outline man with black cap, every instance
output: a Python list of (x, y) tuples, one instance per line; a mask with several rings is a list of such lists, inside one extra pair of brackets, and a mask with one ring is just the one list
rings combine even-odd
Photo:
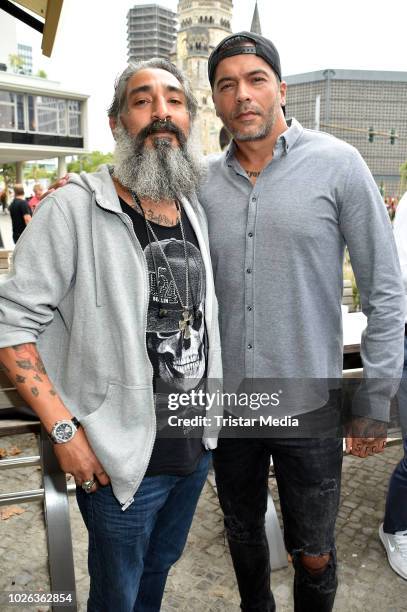
[[(329, 135), (303, 128), (295, 119), (285, 120), (286, 83), (282, 81), (279, 54), (270, 40), (256, 34), (243, 32), (226, 37), (209, 57), (209, 75), (216, 112), (234, 138), (225, 153), (210, 158), (208, 179), (199, 196), (208, 216), (212, 258), (219, 304), (225, 390), (236, 388), (236, 381), (260, 379), (301, 380), (305, 391), (302, 405), (296, 407), (297, 414), (340, 412), (338, 394), (330, 393), (310, 407), (308, 391), (313, 380), (339, 379), (342, 375), (342, 332), (341, 303), (344, 248), (348, 246), (368, 324), (362, 340), (361, 353), (366, 379), (400, 377), (403, 361), (404, 317), (403, 288), (390, 225), (379, 191), (364, 161), (353, 147)], [(337, 586), (334, 530), (339, 501), (343, 440), (335, 436), (300, 437), (250, 439), (222, 438), (214, 459), (218, 490), (228, 538), (244, 611), (275, 611), (274, 599), (270, 589), (270, 568), (265, 526), (269, 464), (272, 455), (280, 496), (286, 546), (292, 557), (295, 570), (294, 593), (295, 612), (329, 612), (333, 606)], [(361, 457), (380, 451), (385, 447), (385, 437), (347, 438), (347, 450)], [(370, 395), (370, 410), (384, 422), (387, 405)]]

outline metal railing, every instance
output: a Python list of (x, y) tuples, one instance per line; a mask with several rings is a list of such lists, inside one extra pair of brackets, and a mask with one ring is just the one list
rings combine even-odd
[[(76, 488), (74, 484), (67, 484), (66, 475), (61, 471), (50, 441), (46, 432), (38, 423), (32, 423), (31, 428), (36, 427), (40, 430), (39, 441), (39, 455), (7, 459), (1, 459), (0, 464), (0, 471), (41, 466), (43, 486), (42, 488), (0, 494), (0, 507), (12, 503), (25, 503), (35, 501), (43, 501), (47, 542), (50, 583), (52, 592), (64, 592), (68, 591), (74, 594), (73, 603), (63, 607), (69, 612), (77, 612), (75, 579), (71, 532), (69, 514), (69, 501), (68, 494), (73, 493)], [(10, 426), (3, 427), (0, 420), (0, 434), (7, 435), (10, 430)], [(26, 433), (27, 429), (23, 429), (20, 433)], [(51, 610), (57, 610), (53, 605)]]

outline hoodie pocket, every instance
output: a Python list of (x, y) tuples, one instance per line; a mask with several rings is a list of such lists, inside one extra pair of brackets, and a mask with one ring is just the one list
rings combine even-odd
[(97, 410), (84, 418), (81, 422), (91, 446), (96, 455), (114, 484), (117, 491), (128, 488), (129, 484), (137, 482), (141, 473), (145, 471), (150, 456), (155, 434), (155, 419), (153, 394), (151, 386), (126, 386), (116, 382), (109, 384), (105, 399)]

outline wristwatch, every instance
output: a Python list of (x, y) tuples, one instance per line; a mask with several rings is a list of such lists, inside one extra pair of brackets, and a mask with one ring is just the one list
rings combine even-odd
[(55, 423), (49, 435), (52, 441), (57, 444), (63, 444), (69, 442), (74, 436), (81, 423), (74, 417), (70, 420), (60, 420)]

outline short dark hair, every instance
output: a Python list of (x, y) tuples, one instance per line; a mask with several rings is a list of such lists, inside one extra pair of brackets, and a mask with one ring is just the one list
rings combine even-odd
[(139, 71), (146, 69), (160, 69), (165, 70), (175, 76), (182, 86), (186, 98), (187, 106), (191, 119), (194, 120), (197, 114), (198, 104), (192, 92), (188, 79), (176, 66), (166, 59), (158, 58), (151, 59), (130, 64), (116, 80), (114, 88), (114, 97), (108, 109), (108, 116), (117, 120), (119, 119), (121, 114), (126, 108), (127, 103), (126, 96), (127, 84), (130, 78)]
[[(228, 38), (222, 46), (222, 49), (228, 49), (239, 48), (244, 45), (250, 44), (251, 46), (256, 47), (256, 41), (251, 41), (246, 37), (238, 35), (233, 38), (229, 39)], [(277, 81), (277, 84), (280, 84), (281, 80), (279, 76), (273, 68), (272, 66), (269, 67), (272, 69)]]
[(23, 196), (25, 195), (24, 186), (21, 184), (15, 184), (13, 189), (14, 191), (15, 196)]
[(208, 76), (212, 89), (214, 86), (216, 70), (218, 63), (226, 58), (241, 54), (254, 54), (260, 57), (270, 66), (277, 78), (279, 84), (281, 81), (281, 66), (279, 54), (275, 46), (272, 41), (258, 34), (244, 31), (238, 33), (229, 35), (218, 44), (212, 52), (208, 60)]

